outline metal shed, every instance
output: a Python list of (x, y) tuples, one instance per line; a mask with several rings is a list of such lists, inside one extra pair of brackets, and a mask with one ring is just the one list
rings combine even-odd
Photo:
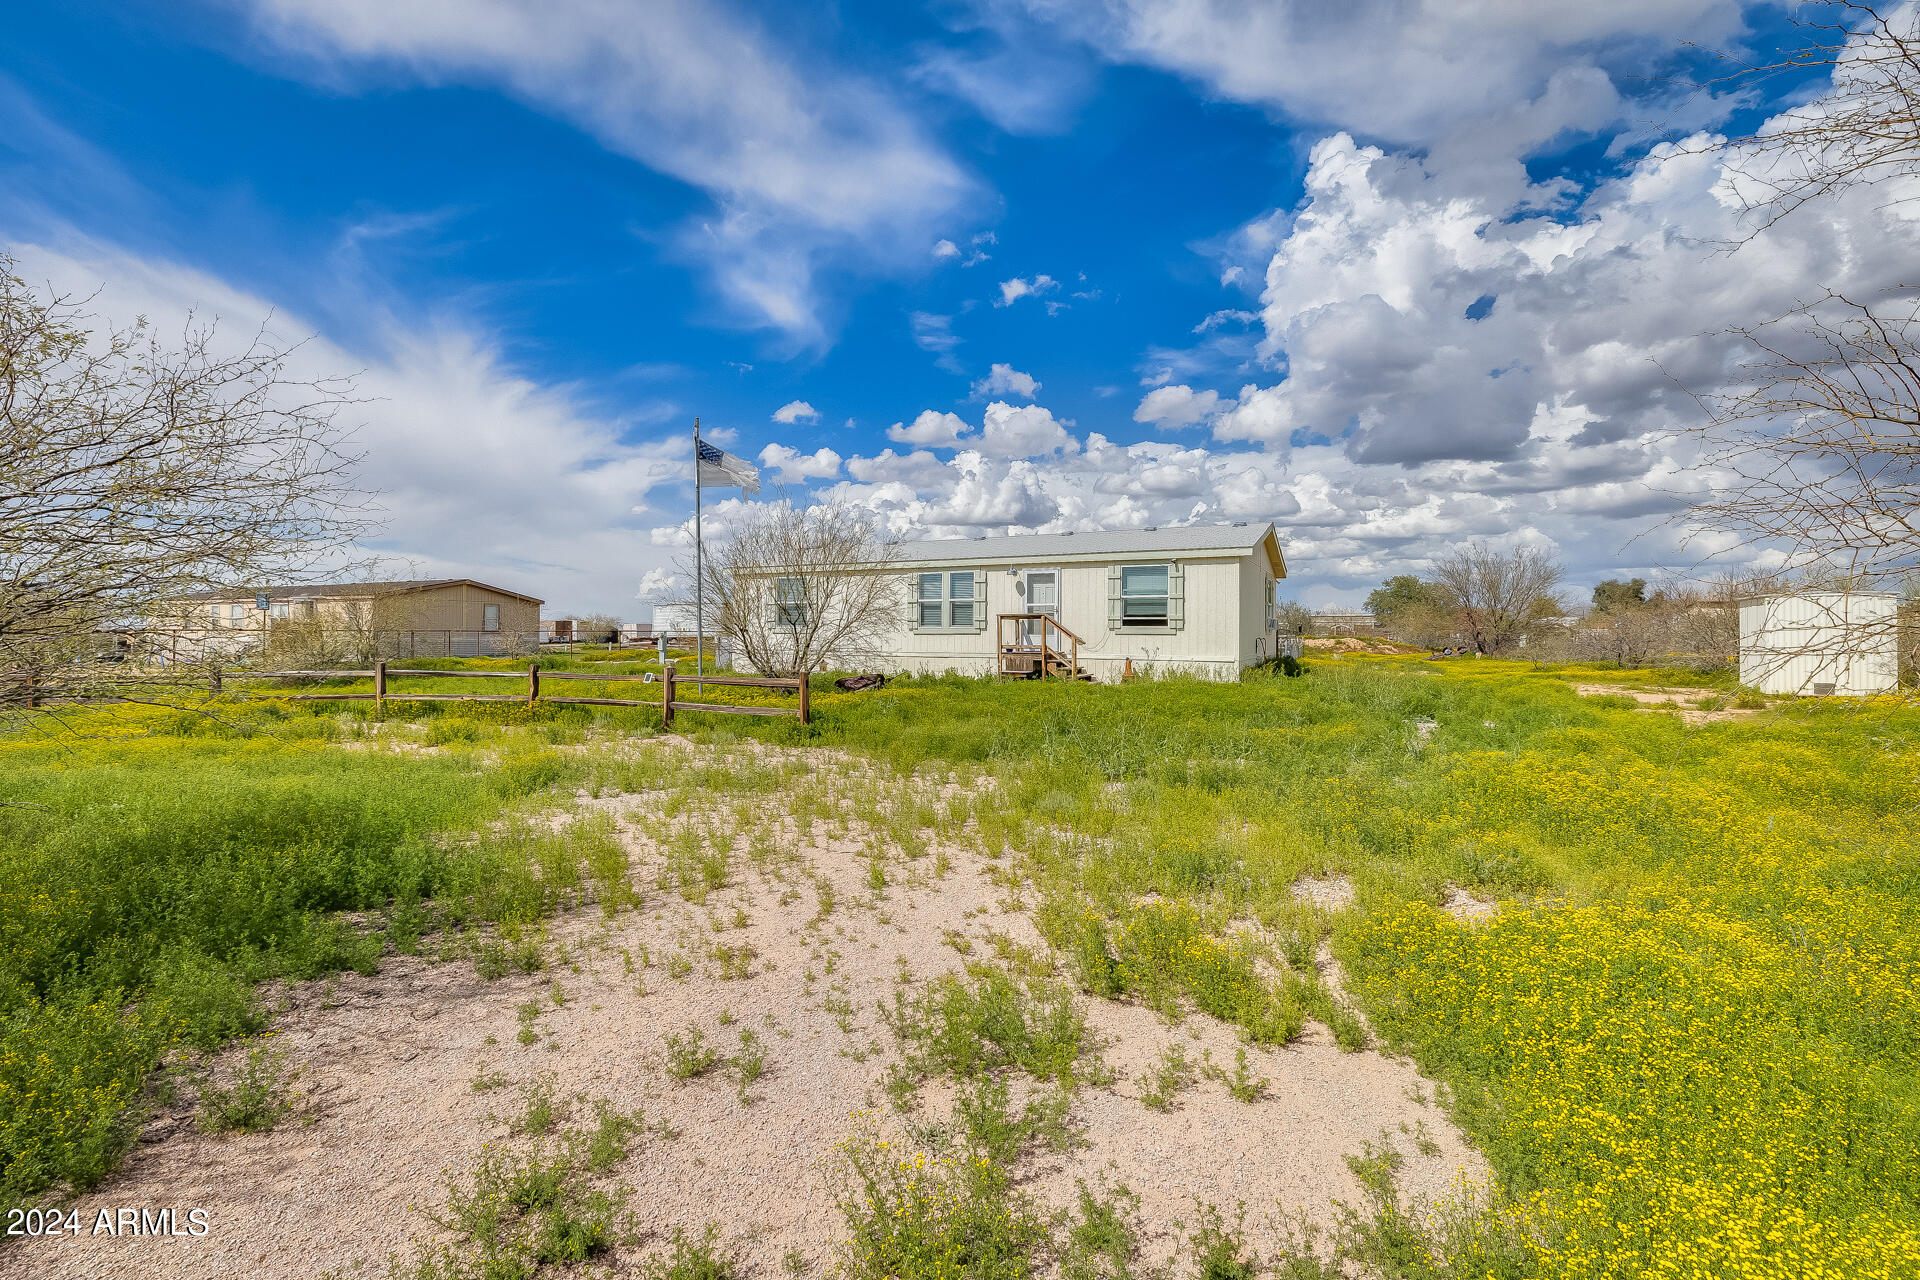
[(1868, 696), (1889, 691), (1898, 686), (1899, 598), (1891, 592), (1824, 591), (1750, 597), (1739, 601), (1739, 677), (1742, 684), (1769, 694), (1824, 696)]

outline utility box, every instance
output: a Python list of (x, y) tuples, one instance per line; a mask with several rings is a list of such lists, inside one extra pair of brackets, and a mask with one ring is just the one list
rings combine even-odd
[(1739, 677), (1741, 684), (1774, 695), (1862, 697), (1891, 691), (1898, 686), (1899, 629), (1898, 598), (1894, 593), (1829, 591), (1750, 597), (1739, 601)]

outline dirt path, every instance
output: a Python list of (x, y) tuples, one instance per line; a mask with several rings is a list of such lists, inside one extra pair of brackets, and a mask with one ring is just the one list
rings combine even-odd
[(1710, 699), (1725, 701), (1725, 695), (1709, 689), (1652, 687), (1585, 683), (1574, 683), (1574, 691), (1583, 696), (1615, 695), (1631, 698), (1644, 708), (1677, 710), (1683, 723), (1690, 725), (1740, 719), (1758, 714), (1757, 710), (1721, 706), (1709, 709), (1699, 704)]
[[(302, 1068), (303, 1113), (262, 1135), (207, 1136), (179, 1117), (161, 1118), (118, 1175), (74, 1205), (87, 1223), (104, 1207), (205, 1209), (211, 1228), (203, 1238), (97, 1235), (19, 1243), (0, 1256), (0, 1272), (29, 1277), (295, 1277), (379, 1275), (434, 1231), (422, 1212), (446, 1204), (446, 1178), (471, 1168), (484, 1143), (505, 1139), (518, 1088), (550, 1072), (559, 1092), (641, 1109), (678, 1135), (648, 1131), (618, 1170), (648, 1239), (615, 1255), (614, 1271), (626, 1272), (676, 1225), (695, 1230), (712, 1220), (741, 1248), (750, 1274), (772, 1276), (790, 1249), (822, 1266), (843, 1230), (834, 1201), (836, 1150), (858, 1108), (887, 1108), (879, 1086), (895, 1048), (874, 1004), (934, 975), (991, 952), (994, 936), (1036, 947), (1032, 924), (990, 877), (991, 864), (956, 848), (945, 876), (935, 875), (936, 850), (899, 865), (878, 895), (869, 885), (871, 847), (856, 839), (797, 841), (777, 806), (766, 822), (788, 832), (780, 858), (759, 869), (740, 859), (732, 883), (698, 906), (655, 886), (662, 850), (626, 827), (642, 907), (609, 920), (593, 909), (552, 922), (549, 971), (483, 982), (471, 962), (392, 957), (377, 975), (302, 985), (276, 1024), (278, 1037)], [(1272, 1084), (1260, 1101), (1239, 1103), (1218, 1082), (1198, 1082), (1165, 1114), (1140, 1103), (1141, 1073), (1172, 1042), (1230, 1063), (1237, 1043), (1229, 1028), (1200, 1015), (1175, 1026), (1136, 1006), (1088, 1000), (1086, 1012), (1120, 1078), (1112, 1087), (1084, 1089), (1073, 1110), (1088, 1145), (1031, 1161), (1029, 1185), (1056, 1204), (1071, 1196), (1074, 1179), (1109, 1171), (1140, 1193), (1150, 1255), (1172, 1253), (1176, 1219), (1192, 1220), (1195, 1199), (1228, 1208), (1244, 1200), (1251, 1239), (1261, 1243), (1269, 1214), (1304, 1209), (1325, 1223), (1331, 1198), (1360, 1199), (1343, 1158), (1386, 1133), (1406, 1158), (1398, 1180), (1409, 1196), (1440, 1196), (1460, 1176), (1484, 1179), (1485, 1166), (1427, 1097), (1432, 1090), (1408, 1064), (1373, 1053), (1342, 1054), (1320, 1033), (1279, 1051), (1250, 1050), (1251, 1067)], [(749, 1028), (766, 1044), (768, 1067), (745, 1106), (724, 1074), (678, 1083), (664, 1070), (664, 1038), (692, 1025), (724, 1052)], [(632, 796), (580, 804), (624, 815), (648, 802)], [(472, 1084), (484, 1072), (507, 1081), (481, 1093)], [(834, 908), (822, 916), (819, 884), (831, 884)], [(749, 946), (751, 976), (735, 975)]]

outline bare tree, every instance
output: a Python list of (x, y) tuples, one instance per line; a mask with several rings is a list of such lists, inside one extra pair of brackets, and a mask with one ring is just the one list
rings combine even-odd
[(1662, 584), (1647, 600), (1594, 610), (1578, 625), (1549, 638), (1541, 647), (1548, 654), (1583, 661), (1610, 661), (1622, 666), (1679, 665), (1708, 669), (1724, 666), (1736, 657), (1738, 625), (1734, 601), (1744, 590), (1726, 592), (1673, 582)]
[[(1818, 576), (1860, 588), (1900, 578), (1920, 561), (1920, 350), (1920, 296), (1909, 286), (1863, 302), (1831, 290), (1765, 323), (1729, 331), (1748, 351), (1746, 365), (1730, 390), (1696, 394), (1703, 419), (1679, 434), (1692, 437), (1710, 487), (1706, 498), (1675, 520), (1691, 528), (1784, 547), (1792, 577)], [(1768, 63), (1734, 65), (1715, 87), (1745, 89), (1779, 78), (1826, 70), (1832, 79), (1824, 93), (1726, 145), (1731, 189), (1748, 205), (1750, 236), (1810, 204), (1859, 186), (1884, 186), (1890, 204), (1920, 195), (1920, 9), (1847, 0), (1818, 0), (1799, 6), (1793, 19), (1806, 40)]]
[(287, 352), (260, 334), (238, 351), (223, 350), (211, 325), (189, 324), (177, 349), (164, 344), (143, 320), (125, 329), (99, 329), (72, 298), (29, 288), (0, 256), (0, 716), (139, 685), (152, 694), (179, 677), (146, 666), (153, 632), (179, 614), (190, 593), (268, 579), (288, 580), (339, 549), (362, 528), (348, 499), (351, 464), (334, 418), (352, 391), (346, 380), (303, 382), (288, 375)]
[[(899, 625), (906, 598), (898, 573), (889, 572), (893, 556), (868, 511), (832, 502), (800, 510), (784, 502), (750, 509), (720, 544), (705, 554), (705, 597), (709, 620), (718, 636), (734, 645), (753, 668), (764, 673), (791, 676), (813, 671), (828, 662), (858, 666), (880, 657), (880, 640)], [(689, 585), (694, 575), (691, 564), (678, 566)], [(691, 605), (691, 591), (667, 603)]]
[(1275, 614), (1279, 634), (1283, 636), (1294, 635), (1304, 635), (1311, 631), (1315, 624), (1314, 614), (1308, 607), (1296, 601), (1284, 600), (1276, 603)]
[(1527, 626), (1538, 604), (1549, 599), (1563, 572), (1557, 563), (1543, 551), (1525, 546), (1505, 553), (1478, 542), (1439, 558), (1434, 565), (1436, 582), (1450, 594), (1460, 629), (1478, 653), (1498, 652), (1513, 646)]
[[(1805, 38), (1766, 62), (1742, 62), (1722, 54), (1725, 73), (1704, 86), (1724, 92), (1751, 91), (1771, 80), (1799, 80), (1811, 72), (1830, 74), (1830, 86), (1817, 97), (1768, 121), (1760, 132), (1731, 140), (1727, 150), (1733, 192), (1750, 213), (1749, 237), (1805, 206), (1853, 187), (1911, 175), (1920, 152), (1920, 24), (1911, 6), (1863, 3), (1858, 0), (1802, 0), (1790, 20)], [(1904, 200), (1920, 193), (1900, 192)]]
[(1746, 366), (1745, 385), (1728, 392), (1697, 395), (1704, 419), (1693, 431), (1712, 489), (1683, 519), (1691, 526), (1785, 545), (1794, 571), (1817, 567), (1864, 585), (1900, 578), (1920, 564), (1920, 329), (1920, 297), (1904, 292), (1869, 305), (1833, 293), (1765, 324), (1737, 331), (1756, 353)]

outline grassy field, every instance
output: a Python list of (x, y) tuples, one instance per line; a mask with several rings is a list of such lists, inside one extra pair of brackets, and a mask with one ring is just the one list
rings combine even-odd
[[(952, 770), (996, 779), (990, 802), (967, 801), (974, 839), (1012, 851), (1035, 889), (1037, 923), (1092, 995), (1197, 1007), (1264, 1043), (1285, 1042), (1316, 1017), (1356, 1048), (1366, 1037), (1316, 977), (1315, 951), (1331, 946), (1375, 1034), (1446, 1084), (1451, 1107), (1494, 1164), (1499, 1187), (1436, 1231), (1390, 1214), (1375, 1217), (1371, 1264), (1390, 1275), (1916, 1275), (1920, 1258), (1920, 708), (1895, 702), (1791, 704), (1708, 725), (1615, 697), (1579, 697), (1571, 681), (1672, 686), (1673, 674), (1352, 657), (1225, 687), (1171, 679), (1118, 687), (919, 680), (860, 695), (820, 694), (815, 723), (687, 717), (708, 740), (832, 746), (881, 760), (899, 775)], [(237, 726), (139, 709), (96, 712), (75, 722), (87, 735), (0, 741), (0, 1202), (99, 1179), (122, 1148), (144, 1078), (176, 1046), (214, 1044), (259, 1025), (254, 982), (375, 964), (384, 949), (511, 947), (545, 912), (621, 894), (620, 856), (589, 828), (556, 836), (531, 818), (581, 788), (637, 790), (643, 782), (592, 745), (603, 731), (658, 732), (657, 712), (395, 706), (412, 724), (371, 729), (365, 704), (231, 704)], [(1277, 939), (1288, 970), (1270, 982), (1235, 941), (1234, 921), (1256, 920)], [(1329, 913), (1294, 896), (1301, 876), (1349, 876), (1353, 908)], [(1457, 889), (1503, 905), (1491, 921), (1464, 924), (1441, 905)]]

